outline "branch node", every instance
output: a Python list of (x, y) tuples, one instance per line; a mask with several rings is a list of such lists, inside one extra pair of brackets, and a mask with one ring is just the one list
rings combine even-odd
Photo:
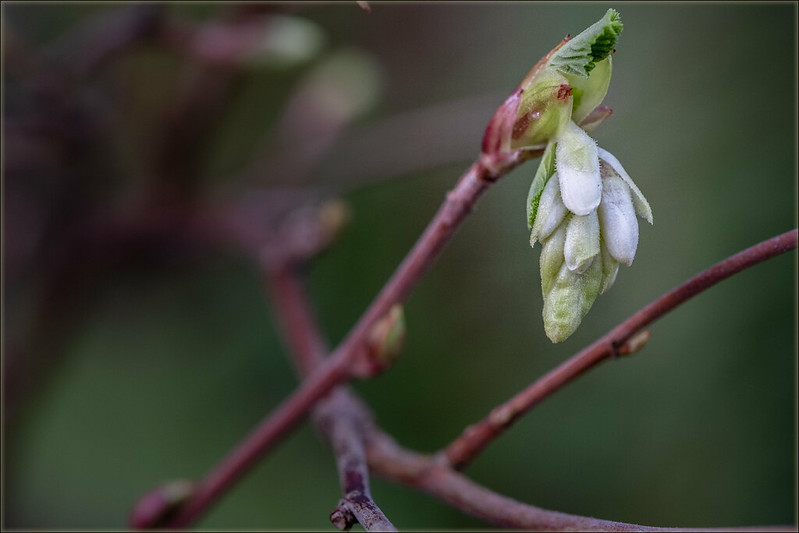
[(490, 422), (498, 426), (504, 426), (512, 421), (516, 412), (511, 405), (505, 404), (493, 409), (489, 415)]
[(337, 507), (329, 514), (330, 521), (341, 531), (349, 531), (353, 525), (357, 522), (353, 514), (348, 508), (346, 500), (342, 499), (339, 502)]
[(614, 357), (624, 357), (632, 355), (641, 350), (648, 342), (651, 337), (652, 331), (650, 330), (644, 330), (635, 334), (620, 346), (613, 342), (613, 347)]
[(366, 346), (362, 351), (360, 356), (353, 362), (352, 369), (353, 375), (360, 378), (369, 378), (381, 373), (391, 366), (401, 353), (405, 342), (406, 332), (403, 307), (398, 304), (391, 307), (387, 314), (375, 323), (368, 335)]
[(144, 495), (136, 504), (130, 514), (129, 523), (132, 529), (152, 529), (165, 527), (185, 503), (196, 491), (196, 483), (191, 480), (177, 480), (162, 484)]

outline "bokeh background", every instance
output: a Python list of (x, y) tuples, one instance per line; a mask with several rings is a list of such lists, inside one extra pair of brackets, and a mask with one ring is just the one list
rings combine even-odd
[[(185, 254), (180, 244), (129, 250), (101, 269), (102, 253), (71, 245), (87, 213), (117, 212), (146, 198), (210, 197), (254, 187), (309, 190), (346, 201), (352, 218), (336, 244), (308, 267), (308, 283), (322, 327), (333, 345), (343, 337), (410, 247), (462, 170), (476, 157), (486, 120), (532, 65), (567, 33), (575, 34), (615, 6), (624, 20), (607, 101), (615, 112), (593, 135), (621, 160), (654, 207), (654, 227), (643, 223), (635, 265), (621, 270), (613, 290), (599, 298), (575, 335), (556, 346), (543, 334), (538, 255), (528, 244), (524, 202), (537, 163), (524, 164), (491, 189), (406, 304), (408, 340), (402, 357), (388, 373), (354, 387), (371, 403), (380, 424), (406, 446), (432, 453), (497, 405), (662, 293), (730, 254), (796, 226), (796, 5), (791, 3), (683, 4), (590, 3), (378, 4), (367, 14), (354, 3), (256, 6), (166, 4), (156, 16), (196, 32), (223, 21), (244, 20), (265, 28), (258, 47), (206, 72), (224, 40), (209, 30), (196, 39), (190, 53), (145, 31), (139, 43), (88, 69), (97, 47), (125, 34), (114, 27), (142, 5), (3, 3), (3, 138), (4, 389), (3, 524), (12, 528), (125, 528), (128, 510), (142, 493), (164, 480), (200, 476), (298, 384), (281, 342), (257, 266), (236, 254), (210, 248)], [(465, 471), (473, 479), (516, 499), (561, 511), (653, 526), (720, 526), (796, 523), (796, 254), (791, 252), (746, 271), (690, 301), (655, 324), (649, 345), (634, 357), (604, 364), (535, 408)], [(307, 423), (261, 463), (206, 516), (200, 528), (333, 529), (327, 517), (340, 495), (331, 454)], [(486, 527), (423, 494), (375, 478), (373, 492), (378, 503), (400, 529)], [(190, 132), (199, 135), (187, 151), (159, 160), (181, 98), (208, 98)]]

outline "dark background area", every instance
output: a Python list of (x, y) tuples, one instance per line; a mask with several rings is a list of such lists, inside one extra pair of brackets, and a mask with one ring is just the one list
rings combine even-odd
[[(354, 386), (370, 403), (380, 425), (405, 446), (432, 453), (503, 401), (666, 291), (730, 254), (796, 226), (796, 5), (787, 3), (728, 4), (528, 3), (500, 4), (373, 4), (369, 15), (354, 4), (272, 6), (244, 17), (291, 16), (285, 53), (263, 53), (269, 61), (235, 67), (235, 79), (216, 103), (214, 83), (205, 79), (197, 92), (214, 102), (198, 150), (172, 156), (180, 172), (158, 164), (165, 126), (197, 76), (198, 63), (160, 44), (144, 43), (64, 86), (57, 74), (88, 59), (93, 48), (82, 43), (91, 21), (131, 5), (3, 3), (4, 526), (16, 528), (125, 528), (128, 511), (141, 494), (164, 480), (201, 476), (298, 384), (280, 340), (256, 264), (217, 248), (184, 254), (174, 242), (143, 253), (126, 253), (108, 267), (87, 270), (93, 256), (68, 245), (85, 213), (118, 212), (159, 190), (164, 198), (211, 197), (253, 186), (289, 189), (303, 185), (346, 201), (353, 217), (336, 244), (308, 267), (309, 286), (322, 327), (334, 346), (346, 334), (414, 242), (457, 177), (478, 154), (485, 122), (535, 62), (567, 33), (576, 34), (615, 6), (624, 21), (606, 101), (615, 113), (592, 135), (621, 161), (653, 206), (654, 226), (642, 222), (636, 263), (620, 271), (614, 288), (598, 299), (575, 335), (553, 346), (543, 333), (538, 255), (528, 244), (524, 202), (537, 162), (522, 165), (491, 189), (405, 306), (408, 336), (403, 356), (388, 373)], [(471, 478), (515, 499), (559, 511), (658, 526), (724, 526), (796, 523), (796, 252), (757, 265), (697, 297), (655, 323), (648, 347), (632, 358), (608, 362), (570, 385), (524, 417), (465, 471)], [(265, 459), (208, 514), (200, 528), (333, 529), (327, 518), (340, 496), (331, 453), (306, 423)], [(374, 498), (398, 528), (479, 528), (485, 525), (415, 491), (374, 479)], [(350, 114), (314, 162), (303, 149), (326, 135), (313, 119), (287, 120), (288, 105), (325, 65), (350, 100), (319, 100), (314, 104)], [(165, 16), (201, 25), (225, 15), (225, 6), (170, 4)], [(52, 282), (65, 256), (72, 274)]]

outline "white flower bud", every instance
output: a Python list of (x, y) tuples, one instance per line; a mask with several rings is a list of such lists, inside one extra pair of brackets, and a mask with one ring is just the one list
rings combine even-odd
[(619, 162), (617, 158), (607, 151), (598, 147), (597, 149), (600, 158), (605, 162), (621, 177), (631, 190), (633, 203), (636, 213), (653, 225), (653, 217), (651, 208), (648, 202), (642, 193)]
[(639, 234), (638, 225), (629, 187), (622, 178), (615, 175), (609, 175), (603, 179), (603, 188), (602, 201), (598, 209), (599, 222), (601, 226), (602, 238), (609, 253), (620, 263), (631, 266), (636, 252)]
[[(652, 213), (649, 204), (618, 162), (612, 155), (601, 149), (574, 123), (570, 123), (569, 131), (558, 139), (556, 146), (550, 145), (537, 173), (528, 198), (528, 219), (532, 225), (531, 246), (539, 239), (542, 244), (540, 263), (542, 290), (544, 301), (543, 315), (546, 334), (554, 342), (562, 342), (575, 331), (599, 294), (606, 292), (615, 283), (620, 263), (631, 266), (637, 250), (639, 231), (636, 213), (651, 221)], [(594, 175), (575, 169), (590, 158), (592, 151), (597, 157), (595, 161), (598, 173), (599, 199), (594, 209), (589, 209), (595, 200), (587, 201), (595, 190)], [(588, 213), (580, 215), (572, 209), (575, 200)], [(545, 158), (555, 155), (554, 162)]]
[(582, 274), (591, 264), (600, 251), (600, 225), (597, 212), (594, 211), (585, 216), (572, 216), (568, 224), (564, 249), (565, 262), (569, 270)]
[(567, 208), (572, 212), (581, 216), (587, 215), (596, 209), (601, 200), (602, 189), (599, 166), (599, 158), (596, 143), (592, 138), (573, 122), (569, 122), (558, 138), (558, 143), (556, 149), (556, 167), (559, 177), (562, 199)]

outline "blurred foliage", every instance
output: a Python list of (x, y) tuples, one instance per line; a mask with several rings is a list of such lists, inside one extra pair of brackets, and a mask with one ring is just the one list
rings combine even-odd
[[(373, 3), (371, 15), (352, 4), (280, 5), (275, 9), (317, 26), (326, 43), (316, 57), (300, 64), (241, 68), (198, 157), (196, 181), (204, 186), (293, 185), (285, 170), (308, 164), (296, 180), (347, 200), (355, 217), (338, 244), (312, 264), (308, 277), (322, 326), (334, 345), (345, 335), (415, 240), (456, 178), (476, 155), (485, 121), (535, 62), (567, 33), (579, 31), (611, 6), (620, 9), (625, 28), (614, 56), (614, 78), (605, 101), (615, 112), (594, 135), (618, 157), (653, 204), (655, 226), (643, 225), (635, 265), (621, 269), (614, 290), (600, 297), (574, 336), (555, 346), (543, 336), (537, 252), (529, 249), (524, 202), (535, 164), (519, 168), (493, 188), (404, 307), (408, 334), (403, 356), (389, 372), (355, 387), (371, 403), (379, 423), (403, 445), (434, 452), (488, 411), (656, 297), (726, 256), (796, 226), (796, 4), (667, 4), (545, 3), (429, 5)], [(298, 384), (279, 339), (256, 266), (223, 252), (171, 257), (166, 261), (127, 260), (71, 287), (71, 301), (45, 328), (27, 333), (45, 347), (25, 356), (46, 358), (41, 377), (22, 384), (25, 402), (5, 406), (3, 525), (18, 528), (122, 528), (136, 498), (163, 480), (200, 476)], [(468, 476), (514, 498), (555, 510), (650, 525), (713, 526), (796, 523), (796, 253), (772, 259), (711, 289), (656, 323), (648, 347), (633, 357), (604, 364), (537, 407), (467, 469)], [(106, 161), (76, 197), (60, 180), (83, 175), (53, 146), (21, 183), (4, 167), (4, 264), (9, 265), (28, 240), (48, 242), (64, 212), (141, 195), (160, 142), (159, 131), (196, 66), (178, 55), (146, 44), (118, 58), (76, 88), (87, 108), (99, 115)], [(332, 455), (307, 426), (285, 441), (214, 508), (201, 528), (332, 529), (327, 517), (339, 497)], [(286, 106), (314, 70), (347, 48), (373, 58), (367, 73), (384, 92), (372, 110), (337, 126), (316, 152), (295, 135)], [(13, 35), (46, 57), (58, 57), (66, 36), (91, 17), (118, 5), (3, 3), (4, 49)], [(400, 529), (485, 526), (420, 493), (376, 479), (372, 493), (388, 516)], [(37, 280), (53, 267), (42, 250), (4, 290), (4, 344), (18, 338), (38, 292)], [(4, 63), (4, 126), (35, 108), (25, 76)], [(202, 22), (223, 16), (221, 5), (169, 4), (169, 16)], [(4, 160), (24, 148), (4, 141)], [(46, 343), (63, 322), (62, 342)]]

